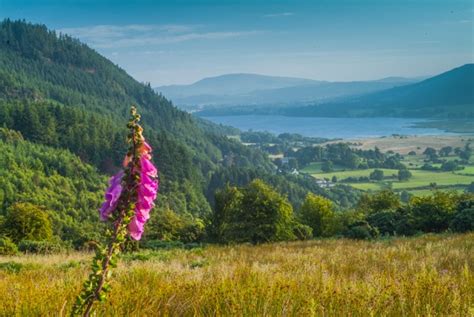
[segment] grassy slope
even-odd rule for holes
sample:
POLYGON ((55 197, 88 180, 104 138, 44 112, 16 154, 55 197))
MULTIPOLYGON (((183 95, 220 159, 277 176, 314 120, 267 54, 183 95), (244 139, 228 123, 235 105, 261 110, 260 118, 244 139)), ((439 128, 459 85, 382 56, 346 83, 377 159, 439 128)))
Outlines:
MULTIPOLYGON (((164 251, 135 256, 138 260, 121 261, 113 282, 113 289, 108 302, 99 307, 98 316, 146 316, 157 315, 186 316, 307 316, 311 315, 346 316, 386 315, 391 316, 467 316, 472 313, 473 301, 474 234, 460 235, 431 235, 415 238, 401 238, 374 242, 339 240, 328 240, 248 246, 211 247, 203 249, 164 251)), ((0 257, 0 312, 5 315, 31 315, 67 314, 74 297, 87 273, 89 254, 74 253, 69 255, 0 257)))

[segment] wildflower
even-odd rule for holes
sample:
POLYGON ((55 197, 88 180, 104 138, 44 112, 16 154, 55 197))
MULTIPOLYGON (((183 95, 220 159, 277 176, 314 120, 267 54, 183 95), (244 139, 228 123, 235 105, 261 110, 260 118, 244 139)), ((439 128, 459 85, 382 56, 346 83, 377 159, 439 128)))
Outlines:
POLYGON ((100 219, 111 224, 106 233, 108 239, 107 246, 97 248, 92 267, 92 273, 84 284, 83 290, 77 298, 71 315, 83 314, 83 316, 89 316, 95 301, 105 299, 105 293, 109 291, 110 287, 107 282, 111 267, 115 262, 114 258, 120 251, 123 246, 127 233, 132 239, 140 240, 144 230, 145 223, 150 217, 150 212, 154 205, 158 189, 157 170, 151 161, 151 148, 142 135, 143 129, 138 123, 140 118, 133 106, 131 112, 131 118, 127 126, 130 130, 128 138, 130 146, 123 162, 123 170, 111 177, 108 188, 105 194, 105 200, 99 211, 100 219))
POLYGON ((122 192, 122 186, 121 184, 124 173, 125 172, 121 171, 110 178, 109 183, 109 187, 106 192, 105 197, 105 201, 102 205, 100 209, 100 219, 103 221, 107 220, 110 215, 117 206, 119 198, 122 192))

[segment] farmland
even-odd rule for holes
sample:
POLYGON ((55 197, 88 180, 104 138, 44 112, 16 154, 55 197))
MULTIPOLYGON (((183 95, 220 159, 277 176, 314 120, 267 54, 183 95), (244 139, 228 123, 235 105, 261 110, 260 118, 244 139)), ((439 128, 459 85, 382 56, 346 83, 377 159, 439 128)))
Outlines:
MULTIPOLYGON (((370 315, 387 316, 468 316, 473 314, 474 280, 472 269, 474 265, 474 234, 461 235, 429 235, 413 238, 398 238, 374 241, 355 241, 340 239, 331 239, 258 245, 212 246, 187 250, 183 249, 147 251, 124 255, 117 268, 108 302, 98 306, 97 314, 101 316, 140 316, 159 315, 182 316, 315 316, 366 316, 370 315)), ((90 254, 75 252, 70 254, 50 255, 29 255, 0 257, 0 310, 3 316, 24 316, 67 315, 74 297, 87 273, 90 254)))
POLYGON ((376 168, 383 171, 383 179, 376 180, 368 178, 375 168, 353 169, 334 164, 330 172, 323 172, 323 162, 313 162, 304 167, 301 172, 312 176, 317 179, 335 180, 339 183, 347 184, 355 188, 366 191, 370 190, 374 191, 388 188, 397 191, 405 190, 413 194, 422 195, 430 193, 434 189, 446 189, 460 191, 464 191, 466 187, 474 181, 474 156, 459 165, 460 158, 454 153, 443 156, 438 156, 434 162, 430 160, 428 156, 423 154, 426 148, 431 148, 438 151, 443 147, 448 145, 452 147, 466 146, 472 139, 468 136, 427 136, 423 137, 411 136, 394 136, 390 137, 348 141, 352 148, 357 150, 369 150, 376 147, 385 153, 396 153, 403 158, 399 161, 410 171, 411 175, 407 180, 398 180, 398 169, 376 168), (448 171, 442 169, 443 162, 451 162, 460 166, 454 170, 448 171), (432 170, 425 168, 427 163, 432 170))
MULTIPOLYGON (((412 176, 408 181, 399 181, 396 177, 398 171, 394 169, 379 169, 382 170, 387 178, 381 181, 375 182, 370 182, 350 183, 350 185, 356 188, 364 190, 377 190, 391 186, 392 189, 397 190, 412 190, 423 187, 430 187, 430 184, 434 182, 437 186, 448 187, 446 186, 452 187, 458 185, 467 185, 474 181, 474 176, 469 175, 465 175, 466 171, 450 172, 440 172, 417 170, 411 170, 412 176)), ((310 174, 316 178, 325 178, 332 179, 335 175, 337 179, 342 180, 349 177, 369 177, 370 173, 375 169, 367 169, 363 170, 349 170, 326 173, 320 172, 310 174)), ((474 167, 469 166, 470 170, 474 167)))

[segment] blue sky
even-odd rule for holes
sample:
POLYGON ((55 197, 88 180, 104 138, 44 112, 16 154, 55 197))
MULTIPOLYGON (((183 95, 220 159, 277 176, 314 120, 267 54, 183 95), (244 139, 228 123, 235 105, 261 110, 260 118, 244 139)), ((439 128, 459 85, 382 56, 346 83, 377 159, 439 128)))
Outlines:
POLYGON ((269 0, 239 1, 118 1, 82 1, 0 0, 0 18, 24 19, 28 21, 46 24, 50 28, 73 35, 119 65, 140 81, 149 82, 154 86, 179 83, 190 83, 202 78, 227 73, 256 73, 337 81, 378 79, 389 76, 403 76, 410 77, 436 74, 474 60, 473 23, 474 8, 472 0, 421 0, 375 1, 353 0, 273 1, 269 0))

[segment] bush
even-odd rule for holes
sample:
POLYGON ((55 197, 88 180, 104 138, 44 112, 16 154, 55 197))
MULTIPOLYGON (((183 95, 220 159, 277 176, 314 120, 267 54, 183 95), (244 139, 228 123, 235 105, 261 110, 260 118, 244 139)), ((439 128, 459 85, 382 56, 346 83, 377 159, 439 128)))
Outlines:
POLYGON ((173 241, 153 240, 149 240, 144 242, 140 245, 144 248, 154 250, 164 249, 168 249, 183 248, 184 244, 180 241, 173 241))
POLYGON ((370 173, 369 178, 372 180, 383 180, 384 176, 384 174, 383 170, 375 169, 374 171, 370 173))
POLYGON ((300 209, 299 216, 301 223, 308 226, 312 228, 312 232, 314 236, 328 236, 328 227, 334 215, 333 207, 333 203, 331 201, 324 197, 309 193, 300 209))
POLYGON ((44 240, 48 240, 52 238, 52 228, 48 213, 41 207, 28 203, 16 203, 7 209, 7 213, 3 225, 3 230, 9 238, 11 238, 14 242, 18 242, 22 240, 33 240, 37 241, 44 240))
POLYGON ((309 226, 299 223, 295 223, 293 227, 293 232, 297 240, 308 240, 312 238, 313 236, 313 229, 309 226))
POLYGON ((454 231, 455 232, 464 232, 473 231, 474 229, 474 208, 467 208, 469 209, 464 209, 456 212, 450 224, 450 229, 454 231))
POLYGON ((378 235, 378 231, 377 229, 372 227, 367 221, 357 221, 349 226, 346 231, 345 230, 344 236, 351 239, 359 239, 361 240, 366 239, 364 240, 376 238, 378 235))
POLYGON ((67 248, 59 242, 47 241, 38 241, 24 240, 19 243, 18 248, 21 251, 26 253, 45 254, 52 254, 61 252, 66 250, 67 248))
POLYGON ((388 210, 386 211, 382 211, 370 214, 367 218, 368 224, 378 230, 380 234, 385 235, 393 235, 396 233, 397 225, 399 220, 398 213, 393 211, 388 210))
POLYGON ((10 239, 7 237, 1 237, 0 240, 0 255, 16 255, 18 252, 18 248, 16 244, 10 239))
POLYGON ((400 169, 398 172, 398 179, 401 181, 408 180, 411 176, 412 178, 412 173, 407 169, 400 169))
POLYGON ((414 197, 409 201, 410 208, 416 222, 416 228, 421 231, 426 232, 441 232, 447 230, 454 214, 458 203, 458 198, 457 194, 436 191, 432 196, 418 197, 414 197))
POLYGON ((271 187, 261 180, 257 179, 246 186, 242 188, 232 187, 228 186, 222 190, 216 192, 216 201, 214 211, 212 218, 213 234, 217 241, 226 243, 231 242, 251 242, 255 244, 265 242, 292 240, 296 238, 293 232, 293 208, 286 198, 282 196, 271 187))

